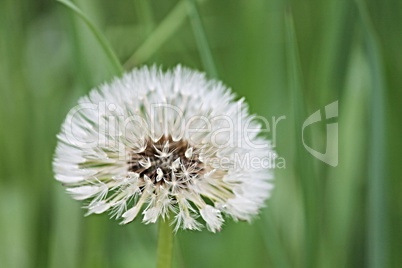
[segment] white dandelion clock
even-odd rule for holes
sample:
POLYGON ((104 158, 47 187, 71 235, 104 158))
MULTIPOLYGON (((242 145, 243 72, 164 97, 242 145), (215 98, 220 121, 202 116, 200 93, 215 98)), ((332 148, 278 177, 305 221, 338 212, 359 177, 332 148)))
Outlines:
POLYGON ((205 79, 204 74, 178 66, 174 70, 165 72, 156 67, 136 69, 111 83, 100 86, 79 100, 79 104, 69 113, 62 127, 53 165, 56 179, 61 182, 74 199, 85 200, 88 214, 99 214, 108 211, 125 225, 140 216, 145 224, 167 219, 178 228, 198 230, 205 225, 212 233, 220 230, 226 216, 239 220, 249 220, 257 214, 272 190, 272 166, 268 163, 274 157, 269 141, 259 135, 261 127, 249 113, 243 99, 238 100, 222 83, 205 79))

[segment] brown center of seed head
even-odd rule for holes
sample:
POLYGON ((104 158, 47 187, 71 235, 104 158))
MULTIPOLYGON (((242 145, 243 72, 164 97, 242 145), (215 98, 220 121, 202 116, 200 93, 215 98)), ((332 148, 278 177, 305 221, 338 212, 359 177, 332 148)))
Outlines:
POLYGON ((191 180, 204 173, 204 163, 200 161, 198 153, 194 152, 195 148, 192 148, 186 140, 173 141, 171 137, 166 137, 164 136, 156 142, 148 140, 145 150, 139 153, 131 153, 128 163, 129 165, 128 171, 138 173, 140 178, 143 179, 145 175, 149 177, 153 183, 157 186, 165 184, 165 182, 170 182, 174 180, 183 185, 191 183, 191 180), (158 176, 162 170, 163 175, 158 176))

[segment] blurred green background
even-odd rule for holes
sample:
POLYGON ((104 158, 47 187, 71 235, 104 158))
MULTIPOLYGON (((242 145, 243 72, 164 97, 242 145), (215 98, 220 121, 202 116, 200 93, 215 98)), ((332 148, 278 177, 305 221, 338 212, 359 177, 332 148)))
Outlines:
MULTIPOLYGON (((402 144, 402 52, 402 1, 393 0, 375 1, 328 0, 324 1, 244 0, 197 1, 196 9, 190 9, 192 1, 121 0, 116 1, 75 0, 75 2, 103 33, 126 70, 142 64, 156 64, 171 67, 179 63, 213 74, 215 64, 217 77, 248 101, 251 111, 267 118, 287 116, 276 125, 276 151, 286 162, 286 167, 275 170, 276 190, 259 217, 251 224, 228 220, 220 233, 182 231, 177 234, 173 267, 402 267, 402 203, 400 197, 402 186, 400 165, 402 144), (339 166, 332 167, 311 156, 303 146, 301 135, 302 124, 310 114, 335 101, 339 101, 339 142, 339 166)), ((0 0, 0 267, 155 267, 157 229, 154 225, 145 226, 138 220, 124 227, 104 215, 85 217, 81 202, 73 201, 53 178, 51 166, 58 131, 65 115, 75 104, 78 98, 100 83, 111 79, 117 73, 98 41, 80 17, 56 1, 0 0)), ((322 121, 306 129, 308 145, 321 152, 325 151, 327 122, 322 121)))

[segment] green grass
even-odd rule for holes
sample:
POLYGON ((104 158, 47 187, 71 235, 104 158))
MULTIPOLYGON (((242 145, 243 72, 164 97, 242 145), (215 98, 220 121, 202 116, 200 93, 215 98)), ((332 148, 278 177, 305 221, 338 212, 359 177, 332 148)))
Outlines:
MULTIPOLYGON (((293 1, 273 0, 229 1, 188 0, 148 1, 140 0, 106 1, 84 0, 62 1, 68 8, 55 1, 1 0, 0 5, 0 231, 0 267, 72 267, 155 267, 157 245, 157 225, 144 226, 139 220, 124 227, 104 215, 84 217, 85 211, 65 193, 63 187, 53 179, 51 164, 56 142, 56 135, 65 116, 79 98, 93 87, 121 73, 141 64, 156 64, 170 67, 180 63, 206 72, 232 87, 238 96, 245 96, 251 111, 267 118, 287 116, 277 124, 276 150, 286 161, 286 168, 275 171, 275 191, 260 215, 252 224, 228 220, 220 233, 179 231, 175 243, 174 267, 401 267, 402 215, 400 168, 402 141, 401 107, 402 93, 402 55, 399 51, 401 47, 402 3, 396 0, 338 1, 293 1), (301 138, 301 127, 305 119, 317 110, 336 100, 339 104, 339 166, 332 167, 316 159, 304 149, 301 138)), ((323 153, 326 140, 326 124, 321 122, 306 129, 306 143, 323 153)))

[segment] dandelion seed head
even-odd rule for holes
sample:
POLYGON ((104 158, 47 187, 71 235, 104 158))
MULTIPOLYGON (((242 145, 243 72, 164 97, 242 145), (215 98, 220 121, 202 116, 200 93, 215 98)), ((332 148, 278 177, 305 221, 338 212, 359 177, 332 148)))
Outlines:
POLYGON ((204 74, 178 66, 173 70, 165 72, 156 67, 136 69, 109 84, 104 84, 79 100, 79 105, 71 110, 62 126, 53 164, 56 179, 65 185, 69 194, 75 199, 86 201, 87 214, 99 214, 109 211, 112 217, 120 219, 122 224, 126 224, 141 216, 144 223, 154 223, 160 219, 170 219, 176 230, 181 229, 199 230, 205 224, 208 230, 215 232, 220 230, 226 214, 236 220, 249 220, 257 214, 272 190, 272 167, 250 165, 250 159, 268 157, 273 154, 269 141, 259 135, 260 126, 248 112, 244 99, 236 100, 234 94, 220 82, 206 79, 204 74), (253 129, 253 134, 245 133, 245 127, 253 129))

